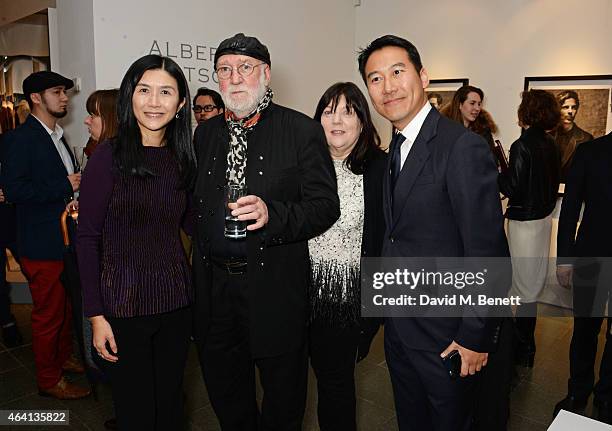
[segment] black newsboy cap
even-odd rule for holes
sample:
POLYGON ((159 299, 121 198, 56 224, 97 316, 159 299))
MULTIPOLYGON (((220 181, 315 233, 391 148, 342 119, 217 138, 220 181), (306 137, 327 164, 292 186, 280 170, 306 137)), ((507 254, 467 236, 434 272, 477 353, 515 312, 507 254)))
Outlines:
POLYGON ((245 36, 243 33, 239 33, 229 38, 222 41, 215 52, 214 62, 215 68, 218 60, 222 55, 231 54, 246 55, 260 60, 271 66, 270 54, 266 46, 261 43, 256 37, 245 36))
POLYGON ((41 92, 47 89, 59 86, 64 86, 66 90, 73 87, 73 81, 55 72, 49 71, 38 71, 40 72, 35 72, 26 77, 22 86, 27 100, 30 94, 41 92))

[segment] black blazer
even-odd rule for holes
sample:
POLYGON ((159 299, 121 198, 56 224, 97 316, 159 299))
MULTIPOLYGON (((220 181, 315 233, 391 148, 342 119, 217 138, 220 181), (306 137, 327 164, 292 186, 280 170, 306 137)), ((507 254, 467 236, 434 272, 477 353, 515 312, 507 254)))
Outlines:
MULTIPOLYGON (((362 257, 377 257, 381 256, 383 238, 385 231, 385 222, 383 212, 383 203, 382 194, 384 174, 387 169, 387 153, 381 150, 376 150, 365 165, 363 183, 364 181, 364 222, 362 238, 361 253, 362 257)), ((377 332, 383 320, 382 318, 362 318, 360 323, 362 332, 373 338, 377 332)))
MULTIPOLYGON (((0 253, 4 252, 3 248, 14 247, 16 239, 16 219, 14 204, 0 203, 0 246, 2 249, 0 253)), ((3 188, 0 184, 0 189, 4 189, 3 188)))
MULTIPOLYGON (((394 191, 391 191, 389 174, 385 174, 383 185, 383 204, 386 223, 386 231, 383 241, 382 255, 392 257, 496 257, 509 255, 503 224, 503 219, 497 183, 497 169, 490 150, 484 139, 455 122, 441 116, 437 110, 432 109, 427 116, 400 173, 394 191)), ((493 347, 497 319, 449 317, 445 318, 392 318, 385 324, 393 324, 408 348, 438 352, 443 351, 453 340, 463 346, 476 351, 487 351, 493 347)))
POLYGON ((612 227, 610 223, 610 216, 612 209, 612 133, 591 141, 580 144, 577 148, 567 175, 558 228, 557 241, 557 252, 559 263, 572 263, 571 257, 612 257, 612 227), (584 206, 583 217, 576 235, 576 228, 583 202, 584 206))
MULTIPOLYGON (((257 195, 265 201, 269 211, 269 222, 264 228, 247 233, 246 241, 248 270, 251 352, 256 357, 274 356, 299 348, 304 342, 309 311, 307 294, 310 267, 307 240, 325 231, 338 219, 340 213, 335 174, 321 125, 305 115, 272 103, 262 114, 261 118, 248 136, 247 186, 250 194, 257 195)), ((210 259, 212 230, 223 228, 211 223, 223 197, 222 186, 225 182, 229 133, 223 116, 217 116, 197 127, 194 138, 198 160, 198 174, 194 194, 196 217, 193 260, 195 291, 194 317, 196 338, 199 342, 205 338, 209 323, 211 302, 210 295, 212 276, 210 259)))
MULTIPOLYGON (((0 204, 0 247, 5 248, 11 247, 13 249, 15 248, 16 234, 16 221, 15 208, 14 204, 8 202, 5 196, 5 202, 0 204)), ((1 164, 3 159, 2 153, 6 147, 3 143, 3 136, 5 135, 0 134, 0 188, 4 191, 5 187, 2 181, 2 168, 1 164)), ((0 251, 0 252, 4 252, 4 250, 0 251)))
MULTIPOLYGON (((7 200, 16 204, 17 224, 17 245, 20 256, 36 260, 61 260, 63 255, 63 245, 60 227, 60 218, 66 204, 73 194, 72 187, 67 177, 68 173, 50 136, 37 119, 30 115, 20 127, 4 135, 1 154, 2 166, 2 182, 7 200)), ((64 142, 72 159, 72 153, 64 142)))
POLYGON ((381 255, 382 243, 385 230, 385 224, 383 212, 383 206, 382 191, 384 174, 387 168, 387 154, 381 150, 377 150, 373 152, 371 157, 366 163, 363 176, 364 200, 364 222, 362 239, 361 254, 364 257, 377 257, 381 255))

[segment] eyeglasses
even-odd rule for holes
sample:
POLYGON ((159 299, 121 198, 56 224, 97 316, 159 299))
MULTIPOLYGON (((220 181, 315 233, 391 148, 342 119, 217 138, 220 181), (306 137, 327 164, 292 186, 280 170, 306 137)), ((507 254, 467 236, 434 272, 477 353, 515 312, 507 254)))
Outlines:
POLYGON ((202 106, 198 105, 194 105, 192 109, 194 113, 201 113, 202 111, 207 112, 211 112, 215 109, 218 109, 218 107, 214 105, 209 105, 211 104, 202 106))
MULTIPOLYGON (((263 62, 256 65, 252 65, 248 63, 243 63, 234 68, 241 77, 245 78, 251 75, 256 67, 257 67, 267 63, 263 62)), ((227 65, 222 65, 217 68, 216 71, 218 78, 222 80, 226 80, 230 78, 234 67, 227 65)))

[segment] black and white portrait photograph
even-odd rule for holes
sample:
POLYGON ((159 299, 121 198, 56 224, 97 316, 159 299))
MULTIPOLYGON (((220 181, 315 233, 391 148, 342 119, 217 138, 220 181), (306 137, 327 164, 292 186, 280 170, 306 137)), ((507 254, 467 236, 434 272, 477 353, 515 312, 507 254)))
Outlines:
POLYGON ((612 130, 612 75, 598 75, 594 76, 525 77, 525 90, 532 89, 541 89, 546 90, 553 94, 558 102, 561 115, 561 121, 558 127, 552 133, 561 153, 562 173, 562 181, 563 183, 577 146, 583 143, 602 136, 612 130))
POLYGON ((428 99, 432 106, 439 111, 452 100, 455 93, 460 87, 469 84, 469 78, 459 78, 457 79, 430 79, 429 85, 426 89, 428 99))

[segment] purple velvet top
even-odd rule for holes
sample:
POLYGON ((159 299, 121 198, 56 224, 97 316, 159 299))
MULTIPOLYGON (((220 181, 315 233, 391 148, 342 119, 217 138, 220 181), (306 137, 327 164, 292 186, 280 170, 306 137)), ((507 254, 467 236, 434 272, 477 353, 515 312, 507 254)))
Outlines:
POLYGON ((163 147, 144 147, 146 167, 156 175, 144 178, 120 175, 113 165, 112 149, 110 143, 104 142, 97 147, 88 163, 81 182, 76 247, 79 271, 82 285, 85 317, 104 315, 114 317, 130 317, 156 314, 171 311, 189 305, 192 297, 189 267, 180 238, 180 227, 188 217, 188 192, 179 188, 180 182, 178 164, 170 149, 163 147))

